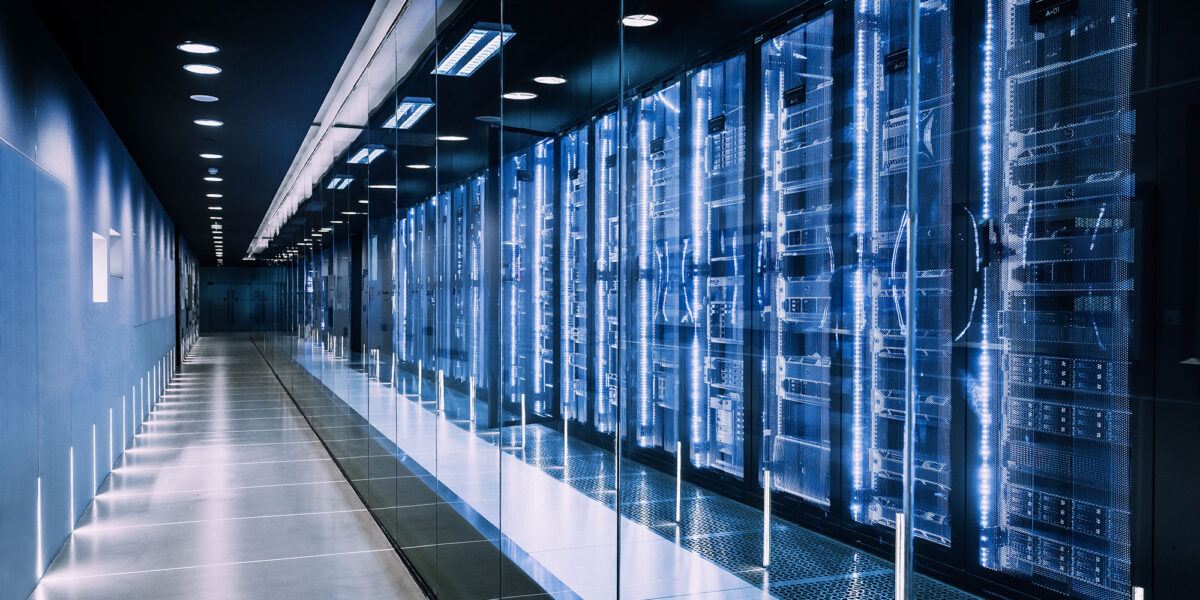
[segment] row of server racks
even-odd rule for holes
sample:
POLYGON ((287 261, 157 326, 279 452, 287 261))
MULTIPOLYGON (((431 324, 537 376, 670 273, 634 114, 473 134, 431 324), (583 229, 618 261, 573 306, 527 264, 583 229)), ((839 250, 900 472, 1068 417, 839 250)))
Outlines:
MULTIPOLYGON (((688 478, 751 503, 769 498, 783 514, 807 523, 828 522, 851 538, 886 544, 902 506, 907 294, 916 293, 915 480, 913 522, 920 553, 980 585, 1090 599, 1129 598, 1132 557, 1130 350, 1135 231, 1132 224, 1134 112, 1131 101, 1137 11, 1131 0, 922 1, 918 106, 910 105, 906 0, 856 0, 812 10, 636 94, 619 105, 538 142, 398 213, 381 251, 392 254, 393 351, 401 365, 486 397, 495 381, 501 422, 521 416, 612 447, 615 436, 625 456, 674 471, 677 460, 688 478), (919 240, 907 241, 907 186, 918 175, 919 240), (919 114, 918 165, 909 164, 908 119, 919 114), (904 267, 909 248, 915 248, 917 271, 910 281, 904 267)), ((309 293, 326 295, 336 288, 320 276, 307 282, 309 293)), ((333 314, 312 314, 309 322, 332 320, 333 314)))

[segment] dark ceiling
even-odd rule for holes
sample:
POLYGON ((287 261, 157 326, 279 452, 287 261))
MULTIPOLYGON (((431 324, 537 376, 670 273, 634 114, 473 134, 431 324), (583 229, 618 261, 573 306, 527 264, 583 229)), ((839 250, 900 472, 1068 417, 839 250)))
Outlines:
POLYGON ((81 2, 30 0, 100 106, 202 264, 216 264, 210 229, 210 215, 223 214, 226 265, 238 265, 371 7, 372 0, 291 0, 283 3, 248 0, 81 2), (208 42, 221 47, 216 55, 192 55, 176 50, 176 45, 187 40, 208 42), (181 68, 188 62, 217 64, 224 71, 216 76, 192 75, 181 68), (223 193, 223 211, 210 211, 208 193, 223 193), (197 117, 223 120, 224 126, 210 129, 192 123, 197 117), (199 103, 188 98, 192 93, 219 96, 217 103, 199 103), (221 183, 204 182, 208 167, 218 167, 221 183), (201 151, 224 155, 220 160, 200 159, 201 151))

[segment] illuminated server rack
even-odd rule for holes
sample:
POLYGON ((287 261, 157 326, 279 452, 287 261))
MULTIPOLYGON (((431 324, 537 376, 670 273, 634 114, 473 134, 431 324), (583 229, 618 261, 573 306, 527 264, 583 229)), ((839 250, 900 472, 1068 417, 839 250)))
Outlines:
POLYGON ((484 245, 486 225, 483 219, 483 209, 486 199, 488 178, 485 172, 470 176, 465 184, 466 192, 464 211, 465 225, 464 229, 466 258, 465 273, 466 330, 464 335, 465 343, 468 352, 466 369, 467 383, 479 386, 485 381, 485 369, 489 359, 488 349, 493 345, 486 337, 484 318, 487 298, 486 265, 484 261, 484 245))
POLYGON ((545 140, 504 159, 501 176, 502 261, 501 280, 501 344, 504 353, 501 367, 503 397, 511 409, 531 412, 543 416, 551 416, 555 373, 554 310, 554 155, 553 140, 545 140))
MULTIPOLYGON (((855 32, 853 234, 858 260, 851 291, 854 331, 851 451, 853 496, 850 513, 858 522, 893 527, 902 508, 905 389, 906 215, 908 164, 907 131, 910 108, 908 101, 908 1, 888 0, 877 4, 856 3, 855 32)), ((918 173, 921 212, 917 259, 916 388, 915 507, 913 524, 916 535, 943 545, 950 545, 952 331, 951 322, 950 180, 953 76, 951 17, 948 0, 921 3, 920 147, 918 173)))
POLYGON ((984 191, 980 216, 992 232, 984 259, 998 263, 985 285, 984 350, 977 356, 982 406, 987 417, 977 446, 988 475, 981 481, 981 563, 1073 597, 1113 599, 1130 597, 1131 525, 1130 351, 1133 244, 1131 205, 1134 193, 1132 165, 1134 118, 1130 98, 1134 46, 1134 7, 1130 1, 1063 2, 995 0, 989 3, 985 26, 984 191))
POLYGON ((831 420, 831 375, 835 311, 832 279, 838 263, 832 231, 833 218, 832 175, 833 57, 834 15, 829 12, 762 44, 762 154, 764 181, 759 220, 759 267, 762 293, 764 382, 762 484, 825 507, 830 506, 831 420))
POLYGON ((458 184, 439 195, 437 210, 438 214, 439 260, 440 276, 445 279, 440 294, 440 301, 445 319, 440 325, 443 338, 444 376, 466 382, 468 320, 466 287, 468 278, 467 269, 467 215, 466 211, 467 191, 465 184, 458 184))
POLYGON ((433 243, 433 250, 432 254, 433 266, 429 274, 432 285, 430 293, 434 309, 435 320, 433 326, 433 360, 429 366, 433 369, 435 378, 439 372, 446 376, 452 372, 455 366, 453 346, 454 326, 452 315, 453 265, 453 225, 451 216, 453 204, 453 189, 448 189, 429 198, 426 202, 426 208, 429 219, 432 223, 431 236, 433 243))
POLYGON ((409 264, 411 263, 409 249, 412 245, 410 231, 413 221, 408 218, 408 210, 397 216, 392 232, 391 259, 392 268, 396 269, 395 277, 392 281, 391 306, 392 335, 396 336, 392 342, 395 354, 395 360, 399 365, 412 359, 409 344, 413 337, 408 310, 409 295, 408 284, 409 264))
POLYGON ((630 415, 630 436, 638 447, 661 449, 674 454, 680 441, 679 412, 682 408, 681 395, 682 328, 686 309, 688 283, 684 271, 684 237, 689 234, 682 212, 680 145, 680 84, 677 82, 635 100, 632 106, 632 178, 633 193, 628 204, 631 248, 628 254, 634 281, 633 305, 626 322, 632 325, 626 359, 632 362, 634 405, 630 415))
POLYGON ((416 207, 409 207, 398 228, 402 241, 402 272, 398 275, 397 284, 398 295, 403 296, 403 312, 397 316, 398 330, 403 330, 399 335, 400 358, 404 361, 415 364, 419 355, 418 340, 421 334, 422 305, 419 290, 420 273, 416 247, 417 242, 416 233, 416 207))
POLYGON ((611 112, 598 117, 594 123, 595 141, 593 174, 595 178, 594 223, 595 281, 593 326, 595 330, 595 386, 594 430, 601 433, 614 433, 617 429, 618 407, 620 387, 620 355, 621 329, 619 319, 622 297, 620 293, 620 267, 621 263, 620 240, 620 186, 618 150, 619 113, 611 112))
POLYGON ((745 203, 745 57, 740 55, 701 67, 690 75, 690 180, 687 209, 680 214, 689 230, 683 233, 680 261, 684 276, 684 305, 679 321, 684 330, 690 330, 690 343, 682 336, 682 351, 687 353, 689 382, 688 439, 692 466, 717 469, 737 477, 743 476, 745 433, 745 358, 746 262, 744 217, 745 203))
POLYGON ((589 251, 588 130, 586 126, 569 131, 559 138, 560 163, 559 206, 561 211, 560 270, 559 277, 562 326, 560 346, 562 418, 588 423, 588 324, 589 320, 588 283, 590 256, 589 251))

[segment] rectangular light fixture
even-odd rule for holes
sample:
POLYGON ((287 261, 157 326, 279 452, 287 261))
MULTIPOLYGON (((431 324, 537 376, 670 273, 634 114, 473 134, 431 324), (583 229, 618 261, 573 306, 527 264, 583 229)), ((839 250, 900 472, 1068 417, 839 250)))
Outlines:
POLYGON ((351 164, 369 164, 386 151, 386 149, 383 145, 369 144, 362 147, 346 160, 351 164))
POLYGON ((479 22, 462 38, 449 54, 439 62, 432 74, 467 77, 471 75, 515 35, 510 26, 493 23, 479 22))
POLYGON ((334 190, 344 190, 353 182, 354 178, 348 175, 334 175, 327 186, 327 189, 334 190))
POLYGON ((434 106, 434 102, 428 97, 405 97, 400 103, 394 114, 385 121, 382 127, 394 129, 409 129, 427 112, 434 106))

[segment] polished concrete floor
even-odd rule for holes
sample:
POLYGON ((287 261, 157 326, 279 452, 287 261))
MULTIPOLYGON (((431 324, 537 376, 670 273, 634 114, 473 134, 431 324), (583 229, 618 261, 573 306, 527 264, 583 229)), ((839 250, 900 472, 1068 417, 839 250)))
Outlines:
POLYGON ((142 431, 120 462, 33 594, 34 599, 237 599, 420 598, 424 596, 376 524, 251 343, 243 337, 203 337, 193 349, 142 431))

